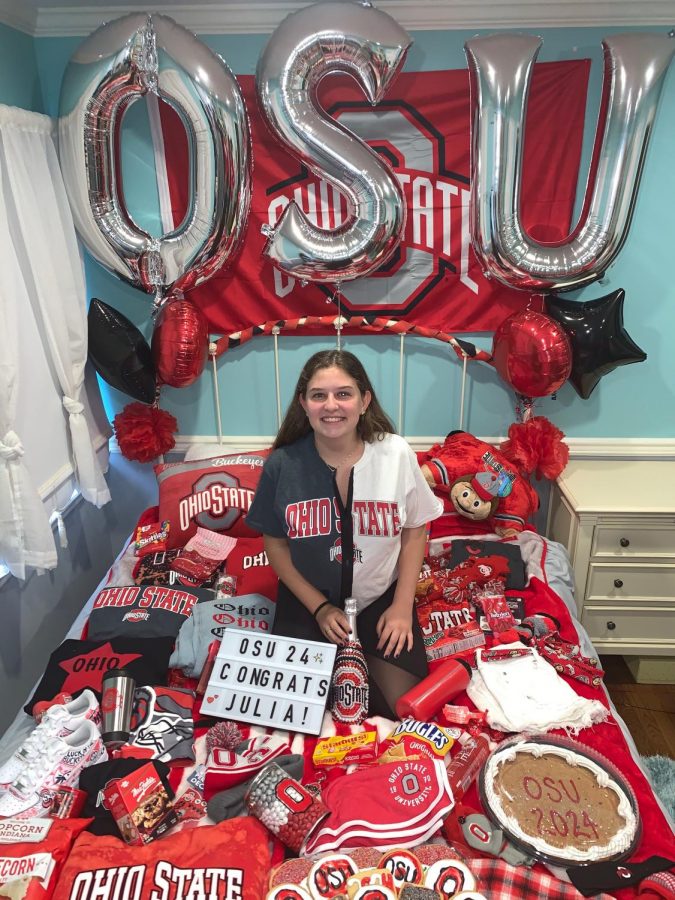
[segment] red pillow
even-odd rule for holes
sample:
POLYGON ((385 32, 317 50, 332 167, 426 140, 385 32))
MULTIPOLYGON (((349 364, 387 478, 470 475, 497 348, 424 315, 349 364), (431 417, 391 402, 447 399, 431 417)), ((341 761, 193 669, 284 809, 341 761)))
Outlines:
POLYGON ((128 845, 116 837, 84 834, 76 841, 56 886, 53 900, 93 900, 102 896, 101 884, 111 886, 107 897, 176 897, 178 885, 182 885, 180 896, 222 897, 258 900, 265 896, 270 862, 267 829, 250 816, 225 820, 217 825, 184 830, 141 847, 128 845))
POLYGON ((159 521, 169 520, 170 524, 167 549, 183 548, 199 527, 237 537, 251 537, 260 534, 246 525, 245 520, 257 487, 265 460, 270 451, 262 450, 179 463, 156 465, 155 470, 159 488, 159 521))

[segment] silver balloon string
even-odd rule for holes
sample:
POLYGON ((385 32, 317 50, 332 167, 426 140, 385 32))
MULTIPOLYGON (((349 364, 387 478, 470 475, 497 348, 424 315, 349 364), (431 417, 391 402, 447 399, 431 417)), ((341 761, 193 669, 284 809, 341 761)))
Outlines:
POLYGON ((341 349, 341 338, 343 326, 343 322, 341 300, 341 294, 340 285, 337 283, 333 299, 337 306, 337 317, 335 322, 336 336, 336 348, 339 352, 341 349))
POLYGON ((219 391, 217 365, 217 343, 210 341, 209 346, 209 353, 212 363, 212 374, 215 411, 219 446, 223 444, 223 440, 222 426, 219 395, 219 391))
POLYGON ((281 428, 282 416, 280 380, 279 351, 278 337, 281 330, 280 326, 275 325, 272 329, 274 352, 275 382, 277 417, 277 427, 281 428))

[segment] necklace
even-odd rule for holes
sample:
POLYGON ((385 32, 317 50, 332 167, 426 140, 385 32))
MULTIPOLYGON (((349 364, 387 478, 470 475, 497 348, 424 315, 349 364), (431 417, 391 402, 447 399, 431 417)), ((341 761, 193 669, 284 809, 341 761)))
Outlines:
POLYGON ((362 454, 364 446, 363 442, 361 440, 355 449, 351 451, 337 460, 329 461, 321 451, 320 452, 317 446, 317 452, 328 468, 334 471, 356 460, 362 454))

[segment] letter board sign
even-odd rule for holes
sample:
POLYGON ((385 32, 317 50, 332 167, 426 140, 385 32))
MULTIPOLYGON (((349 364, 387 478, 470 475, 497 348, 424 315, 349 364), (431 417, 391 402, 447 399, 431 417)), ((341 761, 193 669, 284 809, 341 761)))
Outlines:
POLYGON ((228 627, 225 631, 201 707, 201 712, 207 715, 310 734, 320 734, 337 646, 331 644, 272 635, 264 635, 246 630, 228 627))

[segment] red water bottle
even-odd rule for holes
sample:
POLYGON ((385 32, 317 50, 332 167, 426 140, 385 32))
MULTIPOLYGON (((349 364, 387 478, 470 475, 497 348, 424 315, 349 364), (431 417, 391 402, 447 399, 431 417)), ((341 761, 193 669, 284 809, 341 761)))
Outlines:
POLYGON ((396 715, 401 719, 412 717, 419 721, 430 722, 443 705, 465 690, 471 679, 471 667, 468 662, 460 659, 448 659, 426 677, 398 699, 395 706, 396 715))

